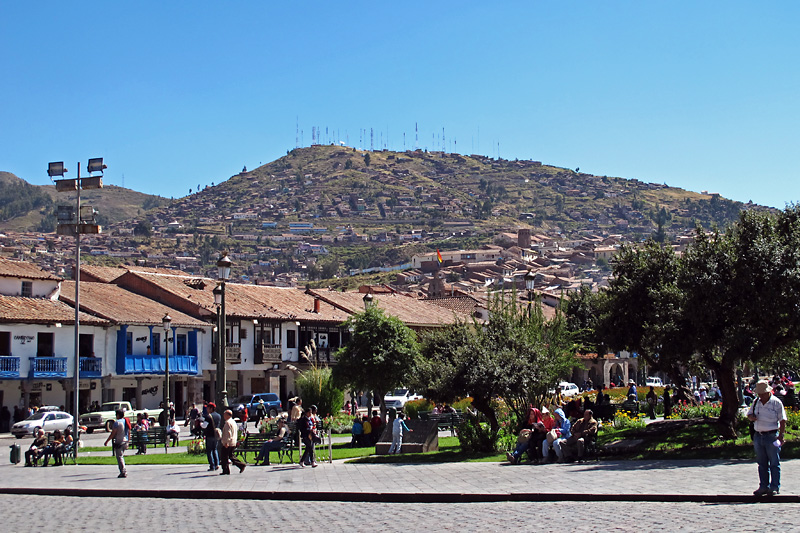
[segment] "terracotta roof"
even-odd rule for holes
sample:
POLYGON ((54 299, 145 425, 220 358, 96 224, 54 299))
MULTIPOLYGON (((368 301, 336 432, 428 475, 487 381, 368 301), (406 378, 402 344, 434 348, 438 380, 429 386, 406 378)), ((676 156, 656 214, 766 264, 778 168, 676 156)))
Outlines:
POLYGON ((184 275, 188 276, 189 274, 179 270, 175 270, 159 268, 132 266, 109 267, 86 265, 81 265, 81 272, 93 277, 99 282, 110 283, 114 281, 124 274, 130 271, 179 275, 184 275))
MULTIPOLYGON (((408 326, 425 327, 433 327, 453 323, 457 320, 469 320, 469 314, 465 314, 436 305, 428 301, 395 294, 383 294, 375 296, 374 300, 379 308, 383 309, 386 314, 397 317, 408 326)), ((325 290, 308 290, 308 294, 315 295, 350 314, 364 311, 364 294, 355 292, 341 292, 325 290)))
POLYGON ((429 297, 424 300, 431 303, 466 315, 470 315, 474 312, 476 307, 482 306, 477 299, 467 296, 462 296, 458 297, 429 297))
MULTIPOLYGON (((75 314, 74 308, 61 301, 42 298, 12 297, 0 295, 0 322, 6 323, 65 324, 74 324, 75 314)), ((104 326, 109 325, 108 321, 80 312, 79 317, 81 324, 104 326)))
MULTIPOLYGON (((81 310, 120 324, 153 325, 161 325, 163 317, 169 313, 173 325, 187 327, 203 327, 209 324, 150 299, 128 291, 116 285, 103 283, 81 282, 80 302, 81 310)), ((60 299, 74 307, 75 283, 71 281, 65 281, 62 285, 60 299)))
POLYGON ((49 280, 59 281, 61 278, 49 272, 43 270, 33 263, 22 261, 16 261, 0 258, 0 276, 26 279, 49 280))
MULTIPOLYGON (((314 298, 306 294, 300 289, 230 283, 226 283, 226 315, 230 317, 249 318, 258 318, 281 321, 290 320, 301 320, 321 322, 340 323, 347 319, 348 315, 331 305, 321 302, 319 312, 314 313, 314 298)), ((171 294, 212 314, 217 312, 214 303, 213 290, 216 285, 216 279, 138 272, 131 271, 128 275, 141 279, 160 290, 171 294)))

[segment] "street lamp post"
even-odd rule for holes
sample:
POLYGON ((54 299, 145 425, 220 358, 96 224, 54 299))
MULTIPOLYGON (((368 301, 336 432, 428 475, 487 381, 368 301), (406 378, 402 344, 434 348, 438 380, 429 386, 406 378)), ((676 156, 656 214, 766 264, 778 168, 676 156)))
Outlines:
POLYGON ((374 297, 371 293, 367 293, 363 298, 364 305, 365 311, 367 311, 373 307, 374 303, 374 297))
POLYGON ((528 313, 530 318, 531 312, 531 306, 533 299, 534 290, 535 284, 535 276, 530 269, 528 270, 524 277, 525 284, 528 294, 528 313))
MULTIPOLYGON (((77 460, 80 436, 79 431, 80 358, 79 353, 80 325, 79 315, 80 305, 80 237, 82 233, 98 234, 102 231, 95 219, 95 212, 91 205, 81 209, 80 191, 103 188, 102 177, 103 170, 107 168, 103 163, 103 158, 89 159, 86 170, 91 175, 81 179, 80 162, 77 163, 77 179, 62 179, 54 180, 57 192, 76 191, 76 205, 74 213, 71 206, 58 206, 57 215, 58 226, 56 231, 60 235, 74 235, 76 249, 74 274, 75 284, 75 310, 74 355, 73 438, 76 444, 73 448, 74 456, 77 460), (91 176, 95 172, 99 172, 102 176, 91 176)), ((63 178, 64 174, 68 172, 63 162, 48 163, 48 175, 52 179, 56 176, 63 178)))
POLYGON ((226 363, 226 347, 227 343, 226 326, 225 294, 226 282, 230 277, 232 262, 224 252, 221 258, 217 261, 219 285, 214 289, 215 299, 215 303, 219 295, 218 309, 220 314, 218 337, 217 378, 217 395, 218 404, 224 408, 228 406, 227 390, 226 363))
POLYGON ((165 384, 163 394, 163 413, 165 413, 164 419, 167 425, 169 424, 170 408, 170 385, 169 362, 169 332, 172 320, 168 313, 162 318, 163 327, 165 334, 165 384))

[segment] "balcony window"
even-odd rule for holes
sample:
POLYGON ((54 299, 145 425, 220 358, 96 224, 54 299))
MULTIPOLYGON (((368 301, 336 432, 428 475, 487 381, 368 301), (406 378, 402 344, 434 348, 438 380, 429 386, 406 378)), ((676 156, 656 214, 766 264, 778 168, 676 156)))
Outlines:
POLYGON ((129 331, 129 332, 126 333, 126 354, 132 354, 133 352, 133 333, 129 331))
POLYGON ((11 356, 11 336, 10 332, 0 332, 0 356, 11 356))
POLYGON ((54 333, 46 333, 40 332, 37 336, 37 357, 52 357, 54 354, 54 333))
POLYGON ((179 334, 175 336, 176 342, 176 355, 187 355, 187 334, 179 334))
POLYGON ((79 357, 94 357, 94 334, 79 334, 79 357))

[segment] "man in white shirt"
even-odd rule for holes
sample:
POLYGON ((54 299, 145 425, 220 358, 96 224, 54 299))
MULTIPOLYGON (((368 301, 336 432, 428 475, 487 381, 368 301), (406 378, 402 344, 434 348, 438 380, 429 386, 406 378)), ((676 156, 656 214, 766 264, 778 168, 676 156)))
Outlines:
POLYGON ((784 442, 784 436, 787 416, 782 402, 772 394, 772 388, 767 381, 758 381, 755 391, 758 397, 753 403, 747 414, 748 419, 753 422, 755 431, 753 439, 758 467, 759 479, 759 488, 753 492, 755 496, 771 496, 779 493, 780 483, 780 449, 784 442))
POLYGON ((233 414, 231 410, 226 410, 223 415, 224 421, 222 431, 222 436, 220 449, 221 453, 220 462, 223 471, 220 475, 230 475, 230 470, 229 461, 239 468, 241 474, 245 469, 246 464, 233 455, 235 449, 238 443, 238 432, 236 424, 232 418, 233 414))

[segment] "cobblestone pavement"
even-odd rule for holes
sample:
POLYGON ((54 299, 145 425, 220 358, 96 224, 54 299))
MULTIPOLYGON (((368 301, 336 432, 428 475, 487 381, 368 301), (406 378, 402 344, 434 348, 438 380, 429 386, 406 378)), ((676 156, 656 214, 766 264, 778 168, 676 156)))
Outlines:
MULTIPOLYGON (((208 472, 204 465, 150 465, 128 466, 128 479, 117 479, 116 465, 98 466, 90 465, 38 468, 25 468, 21 465, 0 464, 0 489, 9 488, 136 489, 195 491, 309 491, 316 492, 437 494, 441 493, 494 494, 533 493, 725 495, 750 495, 757 486, 757 469, 754 461, 605 461, 580 464, 523 465, 513 466, 497 463, 391 464, 323 464, 314 469, 285 464, 261 467, 250 466, 242 475, 235 471, 231 476, 219 476, 217 472, 208 472)), ((800 495, 800 460, 782 461, 782 495, 800 495)))
POLYGON ((317 502, 301 507, 301 502, 143 499, 117 499, 18 495, 0 495, 4 531, 142 531, 144 523, 148 531, 202 530, 207 531, 254 531, 256 524, 288 530, 311 531, 355 531, 359 515, 369 515, 371 531, 427 532, 432 531, 541 531, 650 531, 666 529, 674 531, 796 531, 797 512, 790 505, 772 504, 749 504, 723 505, 684 503, 580 503, 562 502, 540 503, 398 504, 358 504, 343 502, 317 502))

